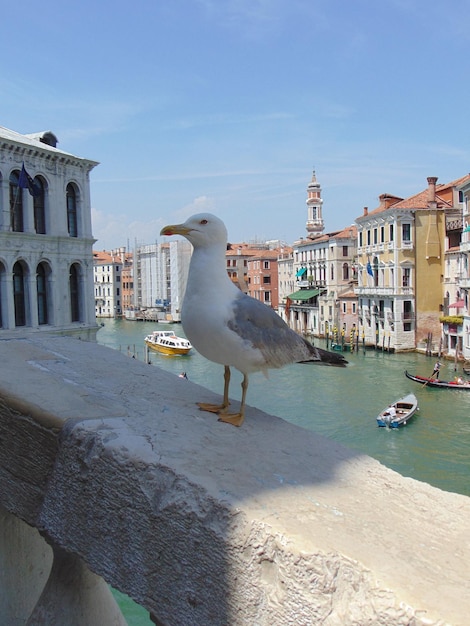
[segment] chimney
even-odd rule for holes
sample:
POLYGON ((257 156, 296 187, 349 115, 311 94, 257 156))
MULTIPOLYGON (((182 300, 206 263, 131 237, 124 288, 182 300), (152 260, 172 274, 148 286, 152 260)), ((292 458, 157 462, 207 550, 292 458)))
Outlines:
POLYGON ((438 177, 427 177, 428 187, 428 203, 435 203, 436 201, 436 183, 438 179, 438 177))
POLYGON ((364 207, 363 210, 363 216, 367 216, 368 214, 368 207, 364 207))

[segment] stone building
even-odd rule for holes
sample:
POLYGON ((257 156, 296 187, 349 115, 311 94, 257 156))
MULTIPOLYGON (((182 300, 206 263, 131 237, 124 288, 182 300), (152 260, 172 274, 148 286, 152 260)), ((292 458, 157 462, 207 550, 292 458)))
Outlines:
POLYGON ((469 299, 470 279, 470 180, 466 180, 459 188, 459 192, 462 209, 461 236, 459 245, 450 247, 449 252, 446 256, 446 269, 445 278, 446 290, 444 303, 448 305, 448 309, 443 311, 453 316, 461 317, 461 324, 443 324, 444 343, 447 339, 447 349, 451 356, 453 351, 457 350, 459 356, 470 362, 470 303, 469 299))
POLYGON ((358 297, 360 334, 368 345, 386 344, 395 350, 413 350, 420 345, 426 344, 437 349, 441 340, 441 317, 445 307, 443 287, 445 271, 444 263, 446 252, 459 241, 462 230, 462 210, 459 187, 470 179, 468 175, 449 183, 437 185, 437 177, 428 177, 428 188, 406 199, 386 194, 380 195, 380 206, 370 213, 366 208, 363 215, 356 219, 358 231, 358 285, 355 290, 358 297))
POLYGON ((90 191, 90 173, 98 162, 58 150, 56 136, 50 131, 25 135, 0 127, 0 332, 4 335, 17 336, 39 331, 74 335, 84 339, 95 339, 97 329, 93 295, 93 240, 91 224, 90 191))
POLYGON ((322 210, 321 188, 314 171, 312 179, 307 188, 307 220, 306 224, 307 236, 294 244, 293 249, 292 269, 289 259, 281 261, 281 274, 283 281, 279 309, 281 317, 297 332, 319 336, 334 332, 338 336, 342 331, 349 332, 357 327, 357 308, 352 288, 355 280, 356 240, 357 231, 354 224, 339 231, 324 233, 324 224, 322 210), (284 290, 287 283, 293 287, 289 293, 284 290), (295 279, 295 286, 292 282, 291 268, 295 279))
POLYGON ((116 318, 122 316, 124 309, 132 305, 131 295, 128 287, 126 291, 125 282, 126 274, 124 270, 132 267, 131 256, 123 247, 110 252, 104 251, 96 251, 93 253, 94 259, 94 279, 95 309, 96 317, 116 318))

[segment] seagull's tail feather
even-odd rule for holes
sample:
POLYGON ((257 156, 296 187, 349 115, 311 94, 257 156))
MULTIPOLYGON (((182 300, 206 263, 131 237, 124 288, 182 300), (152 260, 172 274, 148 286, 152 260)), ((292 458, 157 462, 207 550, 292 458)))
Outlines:
POLYGON ((308 345, 311 353, 311 357, 312 358, 300 361, 302 363, 306 363, 308 362, 323 365, 340 367, 344 367, 347 365, 348 361, 344 358, 342 354, 321 349, 314 346, 308 342, 306 342, 308 345))

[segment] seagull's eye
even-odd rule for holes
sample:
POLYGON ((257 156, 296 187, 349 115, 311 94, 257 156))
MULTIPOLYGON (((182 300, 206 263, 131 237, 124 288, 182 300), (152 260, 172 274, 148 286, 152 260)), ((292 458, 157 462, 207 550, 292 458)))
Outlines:
POLYGON ((204 225, 208 223, 208 220, 206 219, 204 219, 200 221, 200 224, 204 225))

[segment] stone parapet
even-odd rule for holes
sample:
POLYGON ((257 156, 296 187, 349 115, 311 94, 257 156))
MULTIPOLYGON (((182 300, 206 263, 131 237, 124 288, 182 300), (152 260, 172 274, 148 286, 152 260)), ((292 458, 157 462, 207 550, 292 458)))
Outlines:
MULTIPOLYGON (((37 529, 54 549, 56 571, 66 556, 72 564, 80 563, 141 604, 164 626, 312 625, 400 626, 425 624, 462 626, 467 623, 470 605, 469 566, 470 499, 401 476, 372 459, 251 407, 240 430, 218 422, 214 415, 198 411, 195 400, 214 402, 214 394, 198 385, 103 347, 68 337, 35 337, 21 340, 0 340, 3 363, 0 385, 0 506, 37 529)), ((77 566, 77 586, 83 578, 77 566)))

